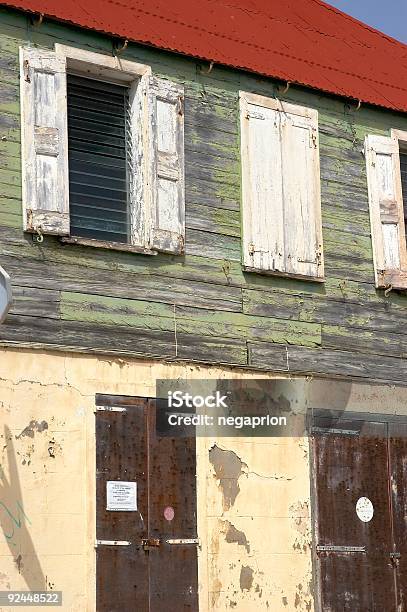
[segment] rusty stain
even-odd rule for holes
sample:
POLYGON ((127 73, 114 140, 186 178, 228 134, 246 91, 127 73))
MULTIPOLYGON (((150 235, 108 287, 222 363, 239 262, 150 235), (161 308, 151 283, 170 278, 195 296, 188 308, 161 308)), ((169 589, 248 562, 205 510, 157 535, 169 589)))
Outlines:
POLYGON ((18 573, 19 571, 20 575, 23 568, 22 555, 20 554, 16 557, 15 562, 15 563, 18 569, 18 573))
POLYGON ((219 598, 222 587, 222 584, 219 579, 215 579, 213 582, 213 590, 211 594, 211 608, 215 608, 219 598))
POLYGON ((224 510, 229 510, 233 505, 240 490, 238 482, 239 477, 244 473, 243 468, 247 466, 238 456, 234 451, 221 449, 215 443, 209 451, 209 457, 215 471, 215 476, 219 481, 219 487, 222 489, 224 510))
POLYGON ((34 438, 34 433, 36 432, 40 433, 48 429, 48 423, 44 420, 40 422, 35 420, 31 420, 28 426, 23 429, 19 435, 15 436, 17 440, 26 436, 34 438))
POLYGON ((227 530, 225 538, 228 543, 236 543, 241 546, 245 547, 248 553, 250 552, 250 546, 245 534, 245 533, 237 529, 233 524, 228 521, 224 521, 227 526, 227 530))
POLYGON ((240 578, 240 587, 242 591, 245 590, 249 590, 252 588, 253 582, 253 570, 251 567, 247 566, 243 566, 241 567, 240 578))
POLYGON ((282 597, 282 602, 284 606, 288 606, 288 601, 287 597, 283 596, 285 597, 282 597))

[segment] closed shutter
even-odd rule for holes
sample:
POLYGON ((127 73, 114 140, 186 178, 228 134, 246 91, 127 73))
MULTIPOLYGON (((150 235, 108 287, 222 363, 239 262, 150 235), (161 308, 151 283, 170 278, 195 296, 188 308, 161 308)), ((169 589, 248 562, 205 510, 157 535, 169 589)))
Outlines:
POLYGON ((375 269, 376 287, 383 287, 393 286, 401 288, 405 286, 407 268, 403 202, 402 197, 400 168, 399 147, 398 140, 388 137, 369 135, 366 139, 366 161, 373 250, 375 269))
POLYGON ((185 235, 184 157, 184 127, 183 104, 183 87, 169 81, 162 80, 155 77, 149 77, 149 114, 151 170, 151 248, 161 251, 178 254, 183 252, 185 235))
POLYGON ((129 243, 129 216, 126 131, 126 115, 128 107, 128 87, 68 74, 68 114, 69 162, 71 235, 115 242, 129 243))
POLYGON ((24 230, 33 232, 37 231, 46 234, 69 235, 69 198, 68 175, 67 137, 66 86, 66 61, 58 57, 53 52, 31 48, 20 48, 20 55, 22 158, 22 173, 24 220, 24 230))
POLYGON ((319 154, 317 112, 310 109, 280 102, 276 100, 242 92, 240 96, 241 113, 242 175, 243 201, 243 265, 249 270, 320 280, 323 276, 319 154))

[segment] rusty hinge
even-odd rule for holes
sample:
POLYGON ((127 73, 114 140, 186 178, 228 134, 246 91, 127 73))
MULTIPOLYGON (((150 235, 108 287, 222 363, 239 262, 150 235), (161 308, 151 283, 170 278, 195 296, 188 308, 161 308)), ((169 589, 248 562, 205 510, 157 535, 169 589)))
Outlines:
POLYGON ((177 105, 177 114, 181 116, 185 115, 184 114, 184 96, 180 95, 178 98, 177 105))
MULTIPOLYGON (((250 243, 248 246, 248 251, 250 256, 253 256, 255 252, 256 253, 270 253, 270 251, 260 249, 256 249, 254 243, 250 243)), ((281 256, 281 253, 277 253, 275 254, 281 256)))
POLYGON ((27 209, 27 229, 32 230, 33 228, 33 211, 30 207, 30 209, 27 209))
POLYGON ((317 148, 317 132, 315 128, 311 128, 310 131, 310 140, 309 145, 310 143, 310 148, 317 148))
POLYGON ((246 118, 248 119, 252 118, 253 119, 265 120, 266 119, 264 115, 260 113, 252 112, 247 111, 246 118))
POLYGON ((28 59, 25 59, 23 63, 23 68, 24 80, 29 83, 31 82, 29 71, 30 71, 30 68, 28 59))

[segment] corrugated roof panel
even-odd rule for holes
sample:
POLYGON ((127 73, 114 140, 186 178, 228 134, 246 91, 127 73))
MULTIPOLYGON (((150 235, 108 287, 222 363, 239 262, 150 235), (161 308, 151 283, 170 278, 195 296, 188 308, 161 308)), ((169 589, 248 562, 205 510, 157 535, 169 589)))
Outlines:
POLYGON ((52 0, 5 0, 0 4, 38 13, 80 26, 195 57, 281 79, 400 111, 407 111, 407 46, 367 26, 319 0, 212 0, 144 0, 66 0, 59 2, 52 0))

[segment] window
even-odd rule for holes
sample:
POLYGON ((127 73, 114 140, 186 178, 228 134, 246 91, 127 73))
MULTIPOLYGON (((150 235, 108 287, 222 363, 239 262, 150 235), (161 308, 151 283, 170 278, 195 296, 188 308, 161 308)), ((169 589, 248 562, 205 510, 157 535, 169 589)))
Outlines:
POLYGON ((56 44, 54 52, 31 47, 20 49, 24 230, 32 232, 60 235, 65 240, 151 253, 160 252, 183 253, 185 232, 184 213, 183 88, 175 83, 152 76, 150 67, 133 62, 56 44))
POLYGON ((126 134, 129 92, 128 87, 68 74, 67 83, 68 137, 70 228, 71 235, 125 243, 130 242, 129 227, 129 179, 126 173, 131 172, 129 144, 126 134))
POLYGON ((373 252, 374 258, 376 286, 403 289, 407 288, 407 254, 405 226, 407 189, 404 189, 404 206, 403 202, 403 191, 402 182, 407 188, 405 165, 407 156, 405 146, 407 142, 407 132, 393 130, 391 137, 370 135, 366 137, 365 149, 373 252))
POLYGON ((314 110, 241 91, 240 97, 242 163, 243 217, 243 264, 246 270, 323 281, 324 272, 323 265, 319 159, 318 124, 318 113, 314 110))

